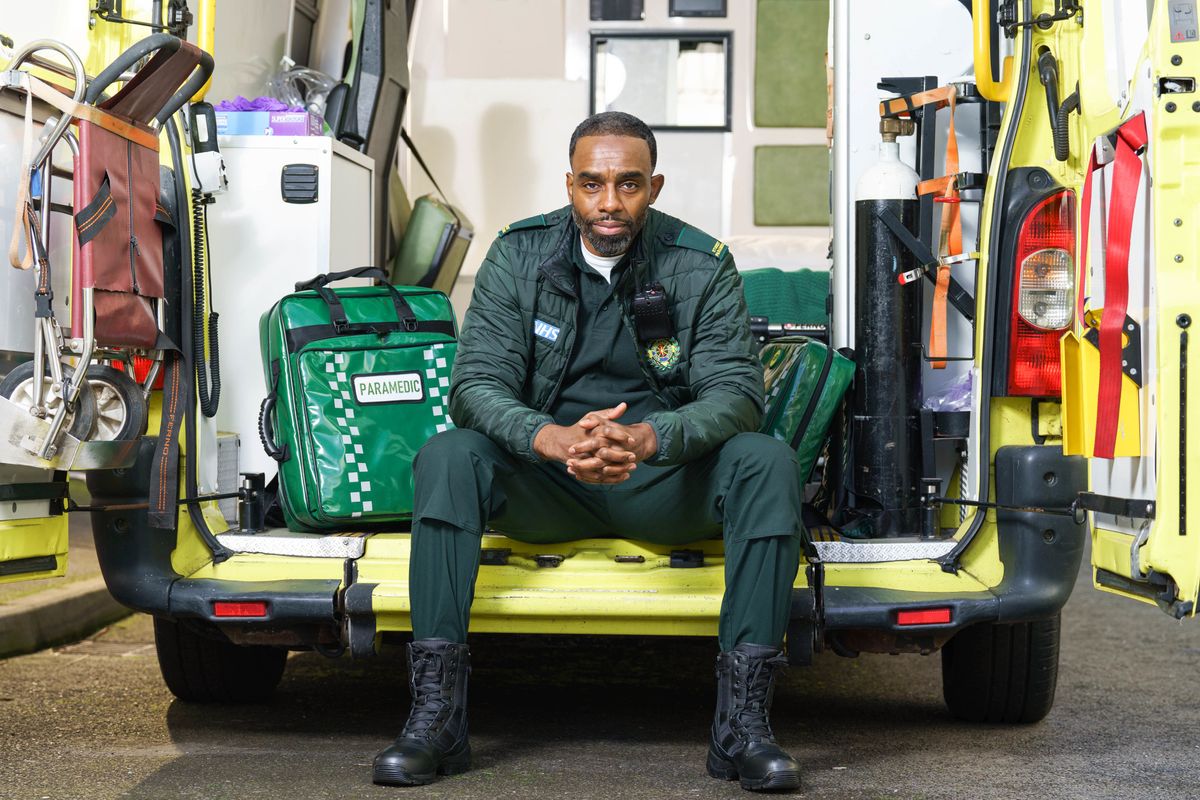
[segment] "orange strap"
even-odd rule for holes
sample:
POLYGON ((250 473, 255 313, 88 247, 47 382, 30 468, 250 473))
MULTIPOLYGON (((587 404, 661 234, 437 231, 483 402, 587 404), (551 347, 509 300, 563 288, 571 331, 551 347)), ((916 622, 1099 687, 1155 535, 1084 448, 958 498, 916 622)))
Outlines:
POLYGON ((902 97, 881 101, 879 111, 881 117, 911 116, 920 107, 933 104, 938 109, 949 107, 950 114, 943 176, 920 183, 917 188, 918 195, 937 194, 935 201, 943 204, 939 242, 939 256, 942 260, 938 266, 931 315, 928 351, 933 369, 944 369, 948 363, 944 359, 948 351, 947 340, 947 322, 948 290, 951 278, 950 267, 943 259, 962 254, 961 221, 957 177, 959 170, 959 155, 954 116, 957 90, 953 84, 902 97))
POLYGON ((897 98, 881 101, 879 111, 881 117, 911 116, 916 109, 929 104, 935 104, 938 109, 948 106, 953 106, 956 89, 952 84, 897 98))
MULTIPOLYGON (((954 85, 939 88, 946 90, 945 104, 950 110, 943 177, 920 183, 917 190, 919 195, 938 193, 934 201, 943 204, 940 229, 938 254, 942 259, 962 254, 962 240, 960 202, 957 183, 959 168, 959 155, 954 116, 956 92, 954 85)), ((943 260, 938 266, 931 314, 928 352, 931 358, 930 366, 935 369, 945 369, 947 361, 940 359, 948 354, 947 335, 947 319, 948 291, 951 275, 950 266, 943 260)))
POLYGON ((28 212, 30 191, 30 165, 33 154, 33 117, 32 94, 27 93, 23 130, 23 139, 22 152, 19 166, 17 195, 15 205, 15 213, 9 249, 10 264, 16 269, 27 270, 33 265, 33 249, 27 237, 24 253, 21 252, 22 236, 29 234, 29 216, 28 212))
POLYGON ((77 120, 85 120, 143 147, 157 152, 159 147, 158 133, 151 127, 134 122, 92 106, 79 103, 66 96, 54 86, 31 75, 28 78, 30 92, 54 107, 77 120))

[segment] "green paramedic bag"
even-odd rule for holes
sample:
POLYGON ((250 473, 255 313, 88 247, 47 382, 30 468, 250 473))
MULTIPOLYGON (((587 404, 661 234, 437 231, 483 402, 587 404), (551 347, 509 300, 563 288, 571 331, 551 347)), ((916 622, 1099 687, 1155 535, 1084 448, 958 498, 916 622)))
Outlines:
POLYGON ((764 368, 766 395, 766 407, 760 431, 788 443, 796 450, 802 474, 807 481, 825 443, 830 425, 854 376, 855 364, 822 342, 797 336, 773 339, 761 349, 760 360, 764 368))
POLYGON ((260 411, 260 435, 266 452, 279 463, 279 502, 289 528, 302 531, 378 527, 406 521, 411 518, 413 495, 411 464, 418 450, 435 434, 453 427, 446 404, 457 339, 453 312, 447 296, 439 291, 387 284, 330 289, 328 283, 350 277, 384 278, 378 267, 326 274, 296 285, 296 293, 283 297, 260 320, 261 348, 269 393, 260 411))

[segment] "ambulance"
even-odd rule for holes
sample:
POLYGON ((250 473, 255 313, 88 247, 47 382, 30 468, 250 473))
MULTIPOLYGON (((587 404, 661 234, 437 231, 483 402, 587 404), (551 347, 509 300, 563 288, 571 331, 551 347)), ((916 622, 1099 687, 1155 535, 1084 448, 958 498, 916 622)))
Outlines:
MULTIPOLYGON (((1200 148, 1199 41, 1196 0, 919 0, 820 0, 800 33, 825 45, 819 80, 827 86, 828 140, 818 130, 803 142, 818 147, 817 178, 801 190, 827 204, 824 227, 792 222, 793 231, 821 238, 823 306, 817 319, 768 320, 763 342, 793 322, 854 363, 854 380, 831 424, 806 495, 806 540, 793 598, 786 648, 793 664, 866 653, 940 654, 946 703, 954 716, 978 722, 1031 723, 1046 717, 1054 702, 1063 610, 1087 553, 1095 588, 1141 602, 1182 621, 1195 615, 1200 582, 1200 521, 1187 500, 1200 471, 1187 468, 1200 434, 1189 435, 1189 366, 1200 350, 1189 342, 1200 299, 1194 275, 1200 256, 1200 148)), ((146 417, 101 441, 84 425, 64 431, 58 451, 30 447, 30 377, 0 383, 0 582, 47 578, 66 572, 68 517, 86 515, 108 589, 126 607, 152 615, 163 679, 177 697, 198 702, 254 702, 275 689, 292 649, 366 658, 409 631, 407 529, 293 532, 263 520, 266 477, 253 463, 259 434, 248 410, 238 426, 246 480, 209 480, 222 439, 193 398, 173 417, 169 390, 96 394, 117 418, 146 417), (149 523, 165 436, 179 436, 174 528, 149 523)), ((487 531, 472 613, 472 631, 501 634, 713 636, 723 591, 722 542, 710 539, 674 549, 621 538, 533 546, 487 531)), ((769 95, 754 70, 783 92, 802 76, 731 45, 766 40, 771 2, 647 2, 639 15, 566 1, 572 41, 585 55, 566 64, 590 95, 571 115, 620 106, 622 91, 603 87, 638 42, 670 38, 676 53, 725 53, 714 78, 725 93, 717 118, 664 121, 662 142, 715 146, 716 164, 681 161, 684 185, 714 168, 718 187, 741 186, 747 163, 783 140, 748 109, 769 95)), ((206 177, 173 161, 164 135, 160 159, 180 188, 173 214, 189 253, 174 255, 186 296, 220 309, 225 398, 265 396, 252 326, 273 298, 258 290, 226 291, 221 262, 237 255, 220 237, 218 195, 207 239, 196 239, 186 223, 203 204, 206 177)), ((404 104, 377 99, 374 112, 395 117, 388 147, 371 153, 376 137, 330 139, 333 155, 372 172, 373 248, 354 258, 386 260, 387 178, 404 104)), ((365 4, 400 62, 393 74, 407 97, 414 41, 442 35, 437 26, 411 26, 421 2, 365 4)), ((81 37, 92 74, 148 32, 121 23, 112 9, 81 37)), ((168 33, 212 50, 218 76, 223 53, 213 45, 210 1, 194 21, 185 3, 150 4, 168 33)), ((738 223, 750 194, 733 191, 714 215, 716 230, 745 270, 757 245, 738 223)), ((213 359, 205 323, 179 343, 187 366, 213 359)), ((252 164, 269 152, 221 139, 234 192, 233 152, 252 164)), ((62 377, 48 376, 50 401, 82 359, 68 347, 62 377)), ((6 371, 45 351, 5 345, 6 371)), ((790 214, 764 189, 757 221, 790 214)), ((266 226, 272 210, 243 210, 249 227, 266 226)), ((203 146, 188 133, 182 158, 203 146)), ((65 65, 65 56, 39 51, 42 61, 65 65)), ((454 289, 459 317, 469 295, 454 289)))

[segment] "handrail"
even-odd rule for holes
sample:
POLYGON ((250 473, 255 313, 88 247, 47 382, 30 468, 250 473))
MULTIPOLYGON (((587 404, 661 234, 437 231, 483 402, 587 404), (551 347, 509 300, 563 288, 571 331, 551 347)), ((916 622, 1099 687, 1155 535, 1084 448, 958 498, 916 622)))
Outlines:
POLYGON ((988 100, 998 102, 1007 102, 1011 94, 1013 74, 1013 60, 1011 56, 1003 58, 1000 81, 996 82, 992 68, 991 35, 991 26, 995 24, 993 17, 992 0, 972 0, 974 71, 977 89, 982 96, 988 100))

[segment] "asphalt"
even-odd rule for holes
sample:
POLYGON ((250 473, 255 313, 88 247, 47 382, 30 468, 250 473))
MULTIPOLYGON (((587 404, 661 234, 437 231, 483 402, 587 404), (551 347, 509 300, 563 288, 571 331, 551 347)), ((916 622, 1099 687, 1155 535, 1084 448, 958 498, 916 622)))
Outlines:
MULTIPOLYGON (((713 700, 713 641, 500 637, 474 639, 471 695, 474 771, 421 789, 391 789, 370 785, 370 758, 396 734, 407 709, 405 671, 398 648, 368 661, 331 660, 313 653, 294 654, 273 702, 243 707, 201 707, 174 701, 159 679, 149 619, 137 615, 76 644, 0 661, 0 799, 300 798, 738 798, 748 794, 703 774, 706 730, 713 700)), ((778 738, 804 763, 806 798, 1155 798, 1195 798, 1200 783, 1200 696, 1195 687, 1200 668, 1200 626, 1172 621, 1156 609, 1093 591, 1083 575, 1066 612, 1057 703, 1045 722, 1028 726, 970 725, 952 720, 941 701, 938 656, 819 656, 814 667, 789 671, 776 696, 774 719, 778 738)))

